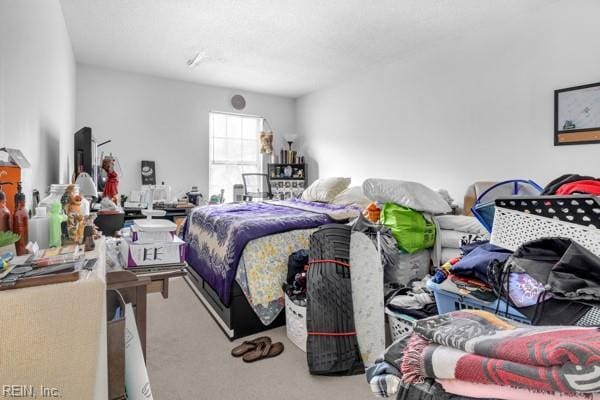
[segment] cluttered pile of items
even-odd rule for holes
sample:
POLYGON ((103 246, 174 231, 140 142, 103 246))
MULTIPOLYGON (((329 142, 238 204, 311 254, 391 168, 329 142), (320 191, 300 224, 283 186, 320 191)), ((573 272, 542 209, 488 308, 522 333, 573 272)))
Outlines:
POLYGON ((600 393, 600 381, 596 372, 600 367, 600 338, 597 327, 600 323, 600 205, 597 179, 570 174, 557 178, 534 196, 499 196, 480 209, 491 208, 492 212, 482 212, 478 217, 489 218, 483 226, 491 227, 490 235, 468 240, 461 238, 460 254, 442 262, 426 285, 433 297, 439 314, 424 318, 413 318, 409 327, 396 336, 394 342, 367 372, 367 378, 376 396, 409 399, 464 399, 481 398, 510 399, 593 398, 600 393))
POLYGON ((185 259, 187 247, 185 242, 180 239, 176 234, 177 225, 171 221, 163 219, 137 219, 130 228, 122 230, 123 238, 118 242, 119 252, 115 253, 108 252, 109 256, 118 259, 112 263, 139 274, 151 272, 159 272, 176 270, 185 267, 185 259))
POLYGON ((27 200, 21 180, 21 170, 32 167, 20 150, 5 148, 1 150, 8 154, 8 160, 0 162, 0 217, 1 251, 4 262, 0 283, 0 288, 23 287, 31 277, 50 277, 56 281, 60 278, 71 279, 77 275, 70 276, 64 275, 83 267, 90 268, 90 264, 82 262, 84 253, 95 249, 95 242, 101 234, 112 235, 123 227, 123 210, 120 206, 118 183, 121 172, 118 160, 111 154, 97 156, 98 148, 110 141, 97 145, 90 128, 86 127, 74 133, 74 158, 75 166, 71 183, 51 185, 48 195, 41 200, 38 190, 33 190, 30 210, 26 209, 27 200), (13 236, 4 233, 12 232, 13 236))
POLYGON ((93 224, 94 215, 90 215, 89 201, 79 194, 78 185, 53 185, 51 194, 40 202, 38 193, 34 190, 33 206, 31 212, 26 209, 26 200, 21 180, 21 169, 31 167, 21 151, 13 149, 3 149, 8 155, 8 161, 3 161, 0 166, 0 173, 6 180, 0 182, 0 250, 2 261, 0 272, 0 290, 72 281, 79 279, 79 270, 92 268, 96 260, 86 260, 84 253, 94 249, 94 241, 98 236, 93 224))
POLYGON ((423 279, 430 273, 431 253, 436 237, 436 226, 432 216, 452 212, 452 207, 444 196, 418 183, 380 179, 367 179, 359 189, 349 188, 347 203, 364 206, 364 213, 349 225, 337 224, 324 225, 311 234, 309 249, 291 254, 288 265, 288 277, 283 289, 286 293, 286 315, 288 338, 306 352, 310 374, 325 375, 343 375, 364 373, 364 367, 372 364, 385 347, 385 323, 382 311, 386 300, 394 312, 404 311, 420 317, 436 314, 435 302, 423 279), (304 329, 304 335, 299 334, 300 327, 304 329))

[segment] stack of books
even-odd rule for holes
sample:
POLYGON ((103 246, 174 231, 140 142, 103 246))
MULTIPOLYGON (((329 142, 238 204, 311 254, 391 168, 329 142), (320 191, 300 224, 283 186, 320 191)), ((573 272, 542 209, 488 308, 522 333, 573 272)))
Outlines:
POLYGON ((168 220, 160 219, 140 219, 135 220, 129 235, 124 237, 122 249, 124 259, 126 260, 127 268, 135 272, 179 269, 185 265, 185 259, 187 248, 186 243, 176 236, 176 224, 168 220))

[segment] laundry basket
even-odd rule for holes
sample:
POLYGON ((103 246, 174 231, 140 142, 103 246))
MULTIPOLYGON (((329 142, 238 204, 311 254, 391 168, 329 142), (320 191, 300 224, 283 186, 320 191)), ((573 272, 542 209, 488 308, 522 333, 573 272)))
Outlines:
POLYGON ((454 311, 463 310, 481 310, 493 313, 497 311, 499 316, 525 324, 531 325, 531 321, 524 315, 501 299, 488 303, 446 291, 442 289, 435 283, 430 280, 427 283, 427 287, 433 291, 439 315, 454 311))
POLYGON ((288 339, 303 351, 306 352, 307 333, 306 316, 306 312, 307 308, 294 303, 286 294, 285 298, 286 328, 288 339))
POLYGON ((395 312, 386 308, 385 312, 387 316, 391 339, 395 341, 407 335, 412 333, 414 325, 416 319, 407 315, 395 312))
POLYGON ((545 196, 501 198, 496 200, 494 224, 490 240, 492 244, 514 251, 524 243, 546 237, 565 237, 575 241, 600 257, 600 201, 598 197, 586 195, 576 195, 574 196, 545 196))

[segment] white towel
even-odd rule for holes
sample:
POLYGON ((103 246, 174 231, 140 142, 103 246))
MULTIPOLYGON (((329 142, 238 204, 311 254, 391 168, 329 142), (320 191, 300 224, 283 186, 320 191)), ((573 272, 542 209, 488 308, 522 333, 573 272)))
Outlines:
POLYGON ((461 245, 461 239, 466 236, 470 234, 467 232, 463 232, 452 230, 440 229, 440 236, 437 240, 441 241, 441 245, 442 249, 445 248, 460 249, 461 245))
POLYGON ((435 267, 439 266, 450 259, 460 255, 460 251, 448 251, 451 250, 457 250, 461 247, 455 244, 457 237, 459 242, 461 237, 470 234, 476 234, 480 235, 484 238, 489 238, 489 234, 475 217, 456 215, 442 215, 433 217, 436 228, 436 241, 432 251, 432 260, 435 267), (452 233, 443 235, 441 231, 456 231, 462 233, 458 238, 459 234, 452 233), (449 246, 448 248, 444 245, 443 241, 449 246), (443 249, 446 254, 442 257, 443 249), (452 257, 448 258, 451 254, 452 257))

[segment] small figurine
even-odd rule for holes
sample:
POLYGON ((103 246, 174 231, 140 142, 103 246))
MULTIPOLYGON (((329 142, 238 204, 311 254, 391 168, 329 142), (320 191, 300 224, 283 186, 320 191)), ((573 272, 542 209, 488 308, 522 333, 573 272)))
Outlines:
POLYGON ((71 196, 74 192, 74 186, 75 185, 72 184, 68 185, 60 200, 61 206, 65 212, 66 214, 66 209, 70 201, 71 196))
POLYGON ((84 231, 83 234, 84 237, 83 242, 85 246, 85 251, 91 251, 95 249, 95 243, 94 241, 96 237, 97 233, 93 222, 97 215, 93 213, 85 217, 84 231))
POLYGON ((84 216, 81 210, 82 197, 76 194, 75 195, 71 189, 68 203, 65 208, 65 212, 67 217, 67 232, 69 239, 78 244, 82 243, 84 235, 84 216))
POLYGON ((103 159, 102 165, 102 169, 107 173, 107 179, 104 186, 103 197, 108 198, 118 205, 118 176, 114 168, 115 160, 113 156, 108 156, 103 159))
POLYGON ((57 201, 51 204, 49 214, 49 247, 59 247, 63 244, 61 238, 62 234, 61 223, 67 220, 67 216, 62 213, 61 204, 57 201))

